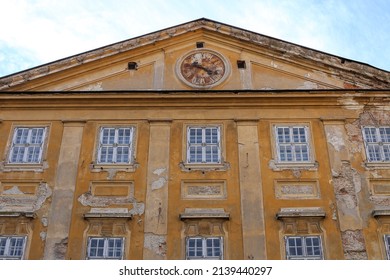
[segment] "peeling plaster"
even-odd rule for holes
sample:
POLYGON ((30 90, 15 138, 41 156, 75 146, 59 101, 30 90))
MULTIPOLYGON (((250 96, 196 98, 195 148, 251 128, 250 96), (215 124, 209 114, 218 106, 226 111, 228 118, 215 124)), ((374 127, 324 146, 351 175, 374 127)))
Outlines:
POLYGON ((101 91, 103 90, 102 86, 102 82, 97 82, 97 83, 90 85, 85 88, 86 91, 101 91))
POLYGON ((30 212, 34 212, 40 209, 46 200, 48 198, 52 195, 52 191, 50 187, 45 183, 41 183, 37 189, 36 195, 24 195, 24 193, 20 194, 17 190, 21 190, 16 186, 9 190, 6 191, 12 190, 10 195, 4 192, 0 197, 0 208, 4 211, 13 211, 30 212), (15 192, 17 192, 18 196, 14 196, 15 192))
POLYGON ((133 207, 129 212, 130 214, 135 215, 143 215, 145 211, 145 205, 144 203, 140 203, 134 202, 133 207))
POLYGON ((318 89, 318 84, 315 83, 310 81, 304 81, 303 85, 298 87, 297 89, 318 89))
POLYGON ((343 162, 339 172, 333 174, 333 182, 335 194, 336 198, 341 230, 354 230, 361 229, 363 225, 358 206, 358 195, 361 191, 362 185, 361 181, 362 179, 361 175, 354 169, 351 166, 349 162, 343 162))
POLYGON ((278 68, 279 66, 273 61, 271 61, 271 67, 278 68))
POLYGON ((43 241, 47 240, 46 239, 47 233, 45 231, 41 231, 43 232, 40 232, 40 239, 43 241))
POLYGON ((63 239, 60 242, 56 243, 55 242, 54 249, 55 259, 58 260, 63 260, 65 259, 65 255, 68 247, 68 239, 67 237, 63 239))
POLYGON ((354 97, 349 97, 343 96, 338 99, 338 103, 344 107, 345 109, 350 110, 360 110, 364 108, 364 104, 360 104, 358 101, 354 100, 354 97))
POLYGON ((134 197, 130 195, 126 197, 118 197, 98 196, 94 196, 91 192, 87 192, 79 196, 78 200, 83 206, 100 207, 108 206, 118 204, 135 203, 137 202, 135 198, 134 197))
POLYGON ((42 217, 41 220, 42 225, 45 227, 49 226, 48 225, 48 218, 46 217, 42 217))
POLYGON ((151 185, 151 189, 154 190, 160 189, 164 187, 165 186, 167 182, 167 178, 166 175, 162 176, 167 170, 167 168, 158 168, 153 171, 153 174, 159 176, 159 178, 155 180, 152 181, 151 185))
POLYGON ((341 232, 341 233, 344 252, 345 258, 348 259, 353 259, 357 260, 362 259, 367 259, 367 255, 365 242, 363 232, 360 230, 348 230, 341 232))
POLYGON ((129 211, 129 213, 135 215, 140 215, 144 214, 145 208, 145 204, 137 201, 135 197, 133 196, 134 190, 132 189, 127 197, 122 197, 100 196, 95 196, 89 191, 79 196, 78 200, 83 206, 98 207, 108 207, 114 205, 121 205, 126 204, 134 206, 129 211))
POLYGON ((4 193, 2 194, 7 195, 14 195, 25 194, 17 187, 19 186, 13 186, 12 188, 2 192, 4 193))
POLYGON ((151 187, 152 190, 160 189, 160 188, 164 187, 167 181, 165 178, 159 178, 159 179, 152 182, 151 187))
POLYGON ((160 176, 165 172, 166 172, 166 168, 159 168, 155 170, 154 169, 153 174, 160 176))
POLYGON ((164 235, 159 235, 151 233, 145 233, 144 238, 144 248, 145 248, 149 250, 156 255, 161 257, 165 257, 166 255, 167 247, 166 236, 164 235))
POLYGON ((326 136, 329 144, 330 143, 334 148, 337 152, 338 152, 345 148, 345 143, 343 137, 343 132, 341 127, 331 127, 326 130, 326 136), (330 129, 331 129, 331 131, 327 130, 330 129))

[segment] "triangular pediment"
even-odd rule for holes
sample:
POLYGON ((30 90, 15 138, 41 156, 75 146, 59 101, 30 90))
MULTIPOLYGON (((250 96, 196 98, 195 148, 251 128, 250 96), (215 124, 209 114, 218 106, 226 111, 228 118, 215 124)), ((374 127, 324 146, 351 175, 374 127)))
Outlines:
POLYGON ((232 26, 206 19, 200 19, 120 42, 10 75, 0 79, 0 91, 83 91, 180 90, 233 90, 334 89, 357 88, 388 88, 390 84, 390 73, 359 62, 349 60, 232 26), (203 60, 195 57, 204 56, 203 60))

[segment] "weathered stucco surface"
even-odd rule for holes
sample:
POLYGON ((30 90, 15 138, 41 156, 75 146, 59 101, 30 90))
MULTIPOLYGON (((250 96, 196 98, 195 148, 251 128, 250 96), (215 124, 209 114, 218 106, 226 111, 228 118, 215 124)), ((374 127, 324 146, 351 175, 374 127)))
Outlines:
POLYGON ((260 169, 258 135, 258 121, 238 121, 237 124, 238 139, 239 159, 240 188, 241 200, 241 215, 243 231, 243 246, 245 259, 265 259, 266 257, 265 226, 261 175, 258 171, 260 169))
POLYGON ((167 235, 168 219, 168 184, 169 164, 170 122, 155 121, 157 122, 151 122, 150 131, 150 140, 148 166, 147 187, 146 196, 145 225, 144 230, 145 234, 144 245, 144 259, 162 259, 166 258, 165 247, 167 235))
POLYGON ((362 127, 367 126, 388 126, 390 123, 390 115, 386 107, 367 106, 351 99, 347 102, 341 102, 349 110, 354 109, 356 113, 356 118, 332 123, 332 122, 327 123, 325 127, 331 161, 334 190, 337 203, 338 220, 341 232, 345 258, 348 259, 367 259, 369 252, 376 258, 379 256, 377 247, 370 242, 366 242, 366 238, 370 238, 369 229, 374 224, 372 214, 373 209, 388 209, 390 205, 390 197, 385 195, 374 195, 370 186, 372 180, 377 179, 386 180, 390 175, 387 166, 380 163, 376 164, 368 163, 366 157, 362 131, 362 127), (351 108, 353 102, 354 108, 351 108))
POLYGON ((71 221, 71 216, 73 207, 74 193, 76 182, 81 143, 84 123, 76 122, 64 123, 64 128, 62 141, 58 164, 56 182, 53 193, 52 206, 49 213, 48 222, 49 226, 47 231, 44 258, 47 259, 65 259, 66 248, 68 243, 68 238, 71 221))

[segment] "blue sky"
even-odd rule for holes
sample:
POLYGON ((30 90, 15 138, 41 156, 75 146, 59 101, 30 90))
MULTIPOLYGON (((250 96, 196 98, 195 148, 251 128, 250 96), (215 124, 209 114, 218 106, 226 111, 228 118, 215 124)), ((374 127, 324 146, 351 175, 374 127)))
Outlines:
POLYGON ((0 76, 4 76, 36 66, 120 41, 204 17, 217 21, 350 59, 359 61, 385 70, 390 71, 390 1, 386 0, 240 0, 233 1, 225 0, 67 0, 0 0, 0 76))

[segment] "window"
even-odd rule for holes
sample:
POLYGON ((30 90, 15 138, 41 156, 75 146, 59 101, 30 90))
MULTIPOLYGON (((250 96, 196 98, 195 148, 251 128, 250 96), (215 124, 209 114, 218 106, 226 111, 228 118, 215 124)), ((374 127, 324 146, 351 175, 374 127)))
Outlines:
POLYGON ((289 236, 285 238, 286 254, 287 259, 294 260, 306 260, 310 259, 317 260, 323 259, 321 240, 320 236, 289 236))
POLYGON ((187 163, 196 163, 217 164, 221 163, 221 159, 220 126, 208 126, 206 127, 188 127, 187 132, 187 163))
POLYGON ((187 259, 222 259, 223 253, 223 241, 222 237, 210 237, 206 238, 200 237, 191 237, 187 238, 186 251, 186 255, 187 259))
POLYGON ((100 131, 98 153, 98 163, 103 164, 125 164, 132 163, 133 159, 133 150, 134 127, 124 127, 120 128, 108 127, 102 127, 100 131))
POLYGON ((387 255, 387 257, 390 261, 390 236, 389 234, 384 236, 385 242, 386 251, 387 255))
POLYGON ((379 162, 390 161, 390 127, 363 127, 363 134, 366 151, 368 162, 379 162))
POLYGON ((14 236, 0 236, 0 259, 22 259, 23 257, 25 245, 26 237, 14 236))
POLYGON ((104 238, 90 237, 88 241, 87 259, 123 259, 124 238, 104 238))
POLYGON ((29 163, 40 163, 42 159, 43 147, 46 132, 46 128, 42 127, 17 127, 14 131, 8 163, 13 163, 22 164, 29 163))
POLYGON ((276 126, 275 129, 277 152, 278 162, 311 162, 310 154, 308 134, 308 126, 276 126))

